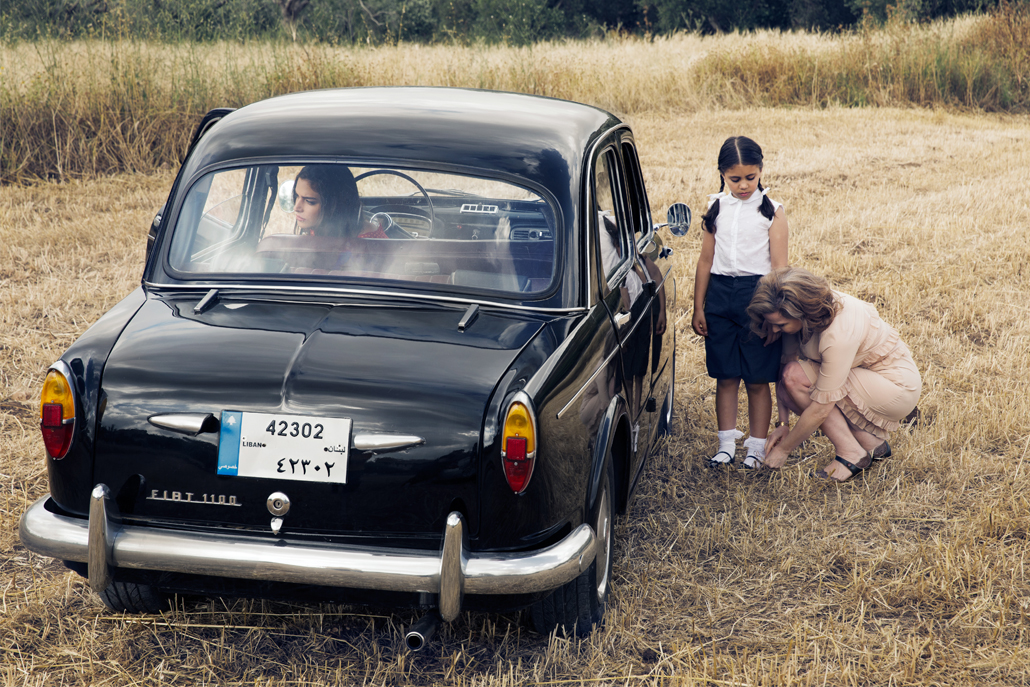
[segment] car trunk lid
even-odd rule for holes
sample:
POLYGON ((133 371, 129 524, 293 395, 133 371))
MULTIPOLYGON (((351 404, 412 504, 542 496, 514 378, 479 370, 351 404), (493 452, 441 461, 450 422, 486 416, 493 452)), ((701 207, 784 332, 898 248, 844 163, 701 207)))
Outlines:
POLYGON ((520 351, 543 326, 536 317, 508 312, 483 312, 469 328, 458 330, 465 310, 446 306, 355 302, 338 304, 223 299, 201 313, 194 312, 196 298, 151 297, 132 321, 112 351, 103 375, 104 404, 97 432, 94 481, 108 484, 126 518, 160 523, 271 530, 273 493, 285 495, 291 504, 282 521, 282 532, 315 536, 396 537, 403 546, 421 540, 434 547, 450 510, 476 514, 478 463, 484 410, 497 382, 520 351), (219 474, 219 422, 227 412, 269 414, 302 427, 323 418, 349 418, 352 437, 363 437, 364 449, 350 445, 344 482, 219 474), (185 415, 195 418, 211 415, 200 428, 169 428, 162 418, 185 415), (376 449, 377 438, 411 437, 398 448, 376 449))

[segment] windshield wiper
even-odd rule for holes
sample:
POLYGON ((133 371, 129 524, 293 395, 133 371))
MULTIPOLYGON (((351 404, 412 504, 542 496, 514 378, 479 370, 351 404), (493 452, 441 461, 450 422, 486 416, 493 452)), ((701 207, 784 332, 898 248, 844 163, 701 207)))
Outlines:
POLYGON ((479 304, 471 304, 467 309, 458 324, 458 332, 465 332, 478 317, 479 313, 479 304))
POLYGON ((207 293, 196 305, 193 310, 194 314, 201 314, 209 307, 215 303, 218 295, 218 289, 213 288, 207 292, 207 293))

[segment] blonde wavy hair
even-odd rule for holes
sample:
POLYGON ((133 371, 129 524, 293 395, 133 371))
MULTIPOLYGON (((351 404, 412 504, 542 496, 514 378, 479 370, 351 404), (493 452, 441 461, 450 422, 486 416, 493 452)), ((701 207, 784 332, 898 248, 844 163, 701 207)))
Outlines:
POLYGON ((827 328, 832 322, 841 307, 826 279, 801 268, 787 267, 774 270, 760 279, 747 311, 751 321, 751 330, 768 342, 779 337, 764 317, 776 313, 801 322, 800 339, 804 342, 827 328))

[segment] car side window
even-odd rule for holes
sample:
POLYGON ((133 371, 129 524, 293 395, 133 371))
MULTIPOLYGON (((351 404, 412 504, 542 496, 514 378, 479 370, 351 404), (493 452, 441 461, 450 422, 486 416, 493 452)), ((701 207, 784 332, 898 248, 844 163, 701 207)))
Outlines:
POLYGON ((605 282, 612 277, 627 260, 629 256, 625 234, 619 226, 622 214, 616 200, 622 197, 617 158, 613 149, 607 148, 596 158, 594 166, 594 214, 596 221, 599 249, 605 282))
POLYGON ((638 242, 645 237, 649 237, 652 230, 652 225, 649 204, 635 147, 630 141, 624 141, 621 146, 625 167, 628 192, 628 206, 627 213, 633 227, 634 239, 638 242))
POLYGON ((205 203, 198 230, 198 236, 204 239, 208 246, 230 237, 239 220, 242 206, 245 170, 228 170, 214 176, 205 203))
POLYGON ((172 246, 172 254, 175 260, 183 260, 187 254, 203 253, 227 242, 235 236, 240 228, 241 211, 243 206, 246 170, 230 170, 207 175, 195 184, 182 210, 182 216, 196 225, 196 231, 187 236, 177 236, 172 246))

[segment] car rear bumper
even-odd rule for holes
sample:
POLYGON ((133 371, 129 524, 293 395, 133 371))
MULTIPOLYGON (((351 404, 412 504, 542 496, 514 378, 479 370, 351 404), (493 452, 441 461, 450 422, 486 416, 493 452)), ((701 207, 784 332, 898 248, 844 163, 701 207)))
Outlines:
POLYGON ((447 516, 443 545, 439 553, 299 541, 286 536, 271 538, 239 534, 194 532, 119 524, 117 510, 104 485, 97 485, 92 492, 89 520, 55 513, 46 507, 48 496, 37 501, 22 515, 19 538, 28 550, 62 560, 88 563, 90 585, 99 592, 109 586, 114 567, 353 588, 438 594, 440 617, 452 621, 460 612, 463 594, 515 594, 539 592, 557 588, 584 572, 594 560, 597 542, 591 526, 582 524, 560 542, 541 550, 512 553, 469 552, 464 518, 456 511, 447 516))

